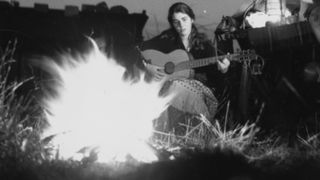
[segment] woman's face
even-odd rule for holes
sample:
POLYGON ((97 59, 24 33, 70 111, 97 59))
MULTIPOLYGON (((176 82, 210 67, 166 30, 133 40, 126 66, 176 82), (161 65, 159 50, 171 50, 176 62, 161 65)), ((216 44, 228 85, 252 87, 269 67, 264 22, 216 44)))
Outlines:
POLYGON ((181 37, 189 37, 190 33, 191 33, 192 25, 194 21, 190 16, 184 13, 178 12, 176 13, 174 13, 172 17, 172 22, 173 26, 177 32, 180 36, 181 37))

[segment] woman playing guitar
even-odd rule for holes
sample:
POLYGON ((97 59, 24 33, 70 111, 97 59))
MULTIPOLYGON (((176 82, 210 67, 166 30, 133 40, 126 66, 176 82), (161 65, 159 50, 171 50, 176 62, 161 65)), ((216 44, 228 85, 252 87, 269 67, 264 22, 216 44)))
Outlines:
POLYGON ((217 77, 222 74, 227 72, 230 62, 227 58, 223 58, 214 64, 197 68, 190 69, 186 68, 185 70, 177 72, 172 71, 171 74, 167 72, 163 65, 170 61, 175 62, 188 61, 197 61, 196 59, 214 56, 215 52, 213 45, 201 32, 200 34, 194 24, 195 18, 193 10, 185 3, 179 2, 174 4, 169 8, 168 17, 170 28, 164 31, 159 35, 149 40, 142 43, 140 47, 142 54, 146 60, 145 66, 148 73, 156 81, 165 80, 162 92, 164 94, 172 92, 176 94, 169 107, 161 116, 156 123, 157 128, 165 131, 169 131, 177 127, 178 123, 184 122, 189 115, 197 115, 201 114, 205 116, 209 119, 213 118, 216 112, 217 104, 218 103, 211 89, 217 81, 217 77))

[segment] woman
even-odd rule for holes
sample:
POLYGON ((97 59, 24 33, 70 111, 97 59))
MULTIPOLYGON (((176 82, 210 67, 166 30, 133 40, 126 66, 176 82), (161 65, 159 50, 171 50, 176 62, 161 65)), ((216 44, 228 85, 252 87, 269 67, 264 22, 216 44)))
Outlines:
POLYGON ((215 81, 209 78, 215 77, 216 73, 214 69, 218 69, 220 73, 226 73, 230 64, 229 59, 224 59, 221 61, 217 61, 216 65, 195 68, 190 70, 185 77, 177 76, 174 74, 168 78, 163 66, 156 66, 157 62, 152 62, 153 60, 147 52, 151 49, 170 55, 177 50, 181 50, 178 52, 185 52, 190 61, 197 61, 198 58, 213 57, 215 52, 211 42, 206 38, 204 34, 199 33, 195 25, 194 26, 195 16, 193 11, 187 4, 180 2, 174 4, 169 8, 168 17, 170 28, 159 35, 143 43, 140 48, 143 52, 144 58, 151 61, 151 63, 145 63, 147 71, 152 75, 153 79, 159 81, 166 78, 166 82, 163 87, 161 93, 176 93, 175 97, 172 101, 169 108, 162 115, 157 121, 158 125, 156 126, 162 130, 169 131, 173 128, 176 128, 179 122, 184 122, 190 118, 190 116, 202 114, 206 116, 209 120, 214 117, 217 106, 217 101, 210 88, 206 87, 207 86, 212 87, 215 81))

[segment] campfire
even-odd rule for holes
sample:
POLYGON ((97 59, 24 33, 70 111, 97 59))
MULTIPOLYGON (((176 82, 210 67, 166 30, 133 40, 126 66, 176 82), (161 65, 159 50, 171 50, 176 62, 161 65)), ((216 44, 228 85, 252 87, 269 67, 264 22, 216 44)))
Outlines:
POLYGON ((148 144, 148 140, 151 136, 153 131, 153 127, 152 123, 167 106, 170 100, 170 96, 166 97, 159 97, 158 93, 161 86, 161 82, 145 82, 143 79, 143 72, 139 81, 135 82, 123 79, 125 68, 117 64, 116 60, 107 56, 99 50, 95 42, 91 40, 93 46, 89 53, 82 56, 73 57, 67 54, 61 54, 62 65, 52 60, 46 58, 47 66, 56 81, 55 85, 53 88, 56 92, 56 96, 49 96, 44 99, 44 104, 46 107, 46 113, 50 126, 42 135, 43 138, 54 136, 51 143, 60 159, 70 159, 80 160, 93 152, 96 153, 98 162, 125 161, 128 156, 142 162, 150 162, 158 160, 148 144))

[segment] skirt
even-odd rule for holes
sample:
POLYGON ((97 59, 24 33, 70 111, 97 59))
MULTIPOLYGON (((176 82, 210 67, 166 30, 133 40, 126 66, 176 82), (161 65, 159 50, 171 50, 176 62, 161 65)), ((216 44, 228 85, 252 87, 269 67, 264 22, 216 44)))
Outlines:
POLYGON ((169 94, 174 93, 175 95, 167 109, 165 110, 155 122, 155 129, 164 132, 169 132, 177 128, 181 124, 196 124, 196 122, 192 122, 195 116, 203 115, 210 120, 215 116, 218 105, 218 101, 211 90, 198 80, 184 78, 182 79, 174 79, 166 81, 163 86, 160 92, 160 96, 165 96, 169 94))

